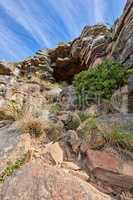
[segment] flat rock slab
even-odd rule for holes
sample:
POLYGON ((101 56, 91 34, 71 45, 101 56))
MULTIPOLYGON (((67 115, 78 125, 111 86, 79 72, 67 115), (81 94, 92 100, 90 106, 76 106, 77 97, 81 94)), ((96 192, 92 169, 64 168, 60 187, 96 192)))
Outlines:
POLYGON ((30 148, 30 136, 29 136, 26 134, 21 134, 19 130, 17 128, 14 123, 13 124, 9 124, 0 129, 0 174, 1 174, 3 170, 7 167, 9 163, 13 163, 18 159, 20 159, 24 157, 30 148))
POLYGON ((109 185, 118 186, 125 189, 129 189, 133 188, 133 162, 131 161, 126 161, 112 153, 104 151, 97 151, 91 150, 89 149, 86 154, 87 154, 86 164, 88 168, 94 175, 96 177, 102 181, 103 181, 109 184, 109 185))
POLYGON ((105 131, 112 131, 112 128, 117 127, 117 126, 128 132, 129 132, 133 133, 133 114, 131 113, 125 114, 120 113, 116 114, 111 114, 102 116, 98 118, 97 119, 97 123, 99 130, 103 131, 107 130, 105 131))
POLYGON ((2 128, 0 128, 0 159, 6 156, 6 154, 7 154, 11 151, 13 150, 14 146, 16 146, 20 138, 20 133, 13 124, 11 126, 10 124, 2 128))
POLYGON ((39 161, 40 162, 36 161, 33 163, 29 164, 26 166, 22 168, 16 173, 12 176, 7 179, 1 187, 0 190, 0 200, 55 200, 109 200, 113 199, 109 196, 105 194, 100 192, 91 185, 84 181, 79 178, 76 177, 69 174, 62 169, 61 169, 54 167, 49 166, 45 166, 39 161))

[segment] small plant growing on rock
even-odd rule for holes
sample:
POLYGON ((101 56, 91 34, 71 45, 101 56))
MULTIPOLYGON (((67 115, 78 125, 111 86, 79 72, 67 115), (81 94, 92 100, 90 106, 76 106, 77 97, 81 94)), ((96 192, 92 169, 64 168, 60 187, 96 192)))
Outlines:
POLYGON ((124 132, 126 131, 119 129, 121 128, 113 128, 112 132, 108 134, 105 134, 104 136, 106 139, 106 141, 113 145, 117 147, 119 147, 123 149, 125 149, 129 151, 133 152, 133 133, 129 132, 124 132))
POLYGON ((61 110, 61 108, 59 104, 57 103, 55 103, 51 105, 50 110, 51 113, 58 114, 61 110))
POLYGON ((22 104, 18 103, 15 101, 10 101, 8 105, 8 108, 7 109, 10 116, 13 116, 11 117, 15 119, 13 120, 18 120, 22 118, 25 112, 26 114, 27 111, 26 104, 22 104))
POLYGON ((81 122, 83 122, 88 119, 90 115, 86 112, 84 111, 80 111, 78 114, 80 118, 81 122))
POLYGON ((16 160, 15 162, 8 165, 5 169, 0 175, 0 182, 3 182, 6 178, 6 177, 10 176, 17 170, 22 166, 23 166, 26 161, 26 156, 25 154, 24 158, 16 160))
POLYGON ((94 117, 90 117, 84 121, 78 129, 78 132, 81 137, 86 138, 91 135, 95 132, 96 129, 97 131, 96 119, 94 117))

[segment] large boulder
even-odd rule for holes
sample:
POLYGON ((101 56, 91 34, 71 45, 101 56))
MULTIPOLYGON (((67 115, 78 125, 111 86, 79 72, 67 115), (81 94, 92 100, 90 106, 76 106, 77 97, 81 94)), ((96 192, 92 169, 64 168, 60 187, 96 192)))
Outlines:
POLYGON ((0 174, 7 168, 9 164, 13 163, 18 159, 22 159, 26 154, 30 148, 30 139, 28 135, 21 135, 20 131, 17 127, 15 123, 12 124, 12 122, 8 120, 4 120, 6 121, 1 121, 0 124, 1 128, 0 126, 0 174))
POLYGON ((10 75, 12 72, 13 68, 13 64, 6 62, 0 62, 0 75, 10 75))
POLYGON ((81 122, 80 118, 77 113, 71 112, 63 112, 61 113, 60 113, 59 117, 58 115, 59 118, 63 123, 66 130, 76 130, 79 126, 81 122))
POLYGON ((106 184, 113 186, 119 187, 123 189, 128 189, 126 190, 132 189, 133 181, 133 175, 132 171, 133 167, 133 162, 131 161, 126 161, 121 158, 113 153, 104 151, 97 151, 91 150, 89 149, 86 154, 87 154, 87 166, 90 171, 96 178, 101 180, 102 182, 106 182, 106 184))
POLYGON ((36 161, 35 163, 26 166, 21 169, 12 176, 5 181, 0 190, 0 199, 3 200, 19 200, 17 199, 24 200, 31 200, 35 199, 42 200, 40 199, 47 200, 68 200, 72 199, 79 200, 94 200, 98 199, 103 200, 111 200, 112 198, 107 195, 100 192, 93 187, 93 186, 77 177, 73 176, 69 174, 63 170, 56 168, 57 167, 44 166, 44 164, 36 161))
POLYGON ((63 111, 64 110, 71 111, 76 109, 77 108, 76 101, 76 92, 74 87, 73 86, 70 86, 63 88, 59 96, 59 97, 58 101, 63 111))

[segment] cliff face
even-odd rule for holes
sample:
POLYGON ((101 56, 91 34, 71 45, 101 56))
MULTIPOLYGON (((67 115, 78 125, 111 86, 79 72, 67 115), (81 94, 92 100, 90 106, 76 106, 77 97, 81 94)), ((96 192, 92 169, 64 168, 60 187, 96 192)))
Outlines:
MULTIPOLYGON (((67 200, 71 199, 78 200, 129 200, 133 199, 133 113, 128 113, 127 108, 127 100, 130 106, 128 109, 132 112, 133 104, 133 78, 129 78, 129 90, 125 87, 116 91, 112 98, 112 102, 104 101, 97 103, 93 102, 82 102, 81 98, 78 106, 76 103, 77 98, 75 89, 73 85, 63 84, 58 81, 69 80, 76 74, 83 70, 95 67, 105 59, 114 59, 121 63, 126 67, 133 67, 133 0, 128 0, 122 16, 120 18, 111 29, 104 25, 86 26, 83 30, 80 36, 73 41, 68 43, 60 43, 55 49, 42 50, 38 52, 32 57, 28 58, 21 62, 16 63, 0 62, 0 200, 49 200, 67 200), (80 103, 85 104, 82 109, 80 103)), ((87 99, 85 94, 83 101, 87 99)), ((104 86, 106 90, 108 86, 104 86)), ((119 73, 115 72, 116 76, 119 73)))
POLYGON ((120 18, 116 24, 113 29, 113 35, 112 52, 112 56, 119 62, 128 67, 132 67, 133 65, 133 2, 132 0, 128 0, 124 10, 123 14, 120 18))
POLYGON ((127 67, 133 67, 133 0, 128 0, 123 13, 121 16, 110 30, 107 26, 101 24, 92 26, 86 26, 83 30, 80 36, 73 41, 68 43, 61 43, 54 49, 43 50, 39 52, 33 57, 20 63, 19 67, 22 73, 33 72, 37 71, 38 75, 40 72, 42 78, 54 81, 53 80, 52 75, 53 75, 55 79, 59 81, 71 79, 73 76, 83 70, 94 67, 99 64, 105 59, 114 59, 122 64, 127 67))
POLYGON ((77 38, 73 41, 69 43, 61 43, 54 49, 42 50, 38 52, 35 56, 31 58, 21 62, 19 65, 19 69, 21 70, 21 74, 27 74, 27 72, 36 72, 39 74, 41 71, 41 77, 45 79, 52 80, 51 76, 53 73, 53 76, 57 81, 70 80, 73 76, 81 71, 89 68, 94 67, 98 64, 100 64, 107 56, 111 54, 112 34, 111 30, 110 30, 104 25, 102 25, 98 24, 100 25, 90 26, 86 26, 83 30, 79 38, 77 38))

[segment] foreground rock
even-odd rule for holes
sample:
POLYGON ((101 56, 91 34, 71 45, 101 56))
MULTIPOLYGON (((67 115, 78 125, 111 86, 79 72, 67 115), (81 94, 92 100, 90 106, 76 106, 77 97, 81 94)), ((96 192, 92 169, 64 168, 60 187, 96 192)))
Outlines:
POLYGON ((102 193, 97 190, 91 185, 74 176, 71 175, 60 169, 54 168, 56 167, 44 166, 41 162, 37 162, 26 166, 17 172, 11 177, 7 179, 3 185, 0 190, 0 199, 3 200, 19 200, 17 199, 24 200, 31 200, 35 199, 42 200, 40 199, 47 200, 69 200, 73 199, 78 200, 99 200, 111 200, 112 198, 107 195, 102 193))
POLYGON ((88 150, 87 153, 87 165, 92 174, 98 179, 99 179, 107 185, 111 185, 114 189, 114 190, 118 187, 122 189, 123 190, 128 190, 132 189, 133 185, 133 162, 129 161, 125 161, 118 156, 120 155, 116 155, 112 153, 104 151, 100 151, 88 150))
POLYGON ((0 75, 10 75, 12 72, 13 68, 13 64, 6 62, 0 62, 0 75))
POLYGON ((21 135, 20 131, 16 128, 15 124, 11 124, 11 122, 9 121, 1 121, 1 123, 0 123, 3 127, 0 128, 0 176, 3 171, 10 163, 14 162, 18 159, 22 159, 26 154, 30 148, 30 137, 29 139, 28 135, 21 135))

